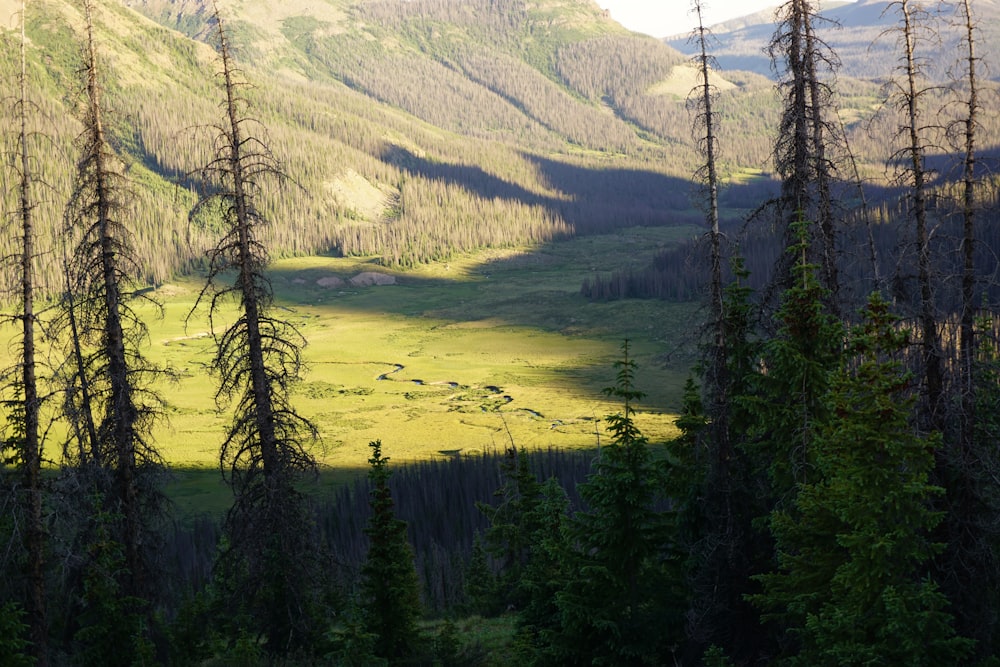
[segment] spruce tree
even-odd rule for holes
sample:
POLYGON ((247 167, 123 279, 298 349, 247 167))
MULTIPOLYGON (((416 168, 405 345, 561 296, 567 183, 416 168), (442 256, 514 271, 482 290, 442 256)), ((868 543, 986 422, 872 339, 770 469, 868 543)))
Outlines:
POLYGON ((531 540, 537 526, 532 524, 533 510, 540 499, 540 484, 530 469, 526 451, 512 447, 508 448, 501 466, 502 485, 494 494, 499 500, 498 504, 477 503, 477 507, 487 516, 490 524, 483 537, 483 546, 498 565, 499 571, 491 599, 487 605, 488 610, 498 612, 510 607, 519 608, 525 603, 518 583, 530 556, 531 540))
POLYGON ((605 393, 623 401, 623 412, 607 417, 612 442, 603 449, 586 482, 579 489, 587 509, 573 516, 570 534, 575 547, 569 564, 572 575, 556 597, 562 624, 553 649, 566 664, 662 664, 668 649, 682 634, 681 615, 670 586, 676 585, 677 563, 669 549, 673 531, 672 517, 662 506, 663 477, 655 465, 646 440, 634 421, 634 403, 644 395, 634 385, 636 366, 627 340, 623 346, 623 360, 616 363, 618 382, 605 393))
MULTIPOLYGON (((754 451, 747 434, 755 429, 757 414, 752 395, 759 385, 758 366, 762 343, 754 336, 755 310, 741 258, 737 255, 731 260, 734 279, 724 290, 725 385, 723 392, 728 399, 721 425, 718 414, 704 404, 693 379, 686 387, 682 412, 676 423, 682 435, 670 443, 666 487, 677 513, 677 541, 682 553, 688 553, 683 571, 688 600, 686 618, 687 650, 682 658, 694 660, 713 643, 742 661, 767 652, 768 634, 760 628, 759 613, 744 597, 757 588, 751 577, 767 568, 772 554, 769 537, 757 521, 771 510, 761 489, 766 487, 767 472, 753 463, 754 451)), ((706 366, 715 362, 710 358, 703 362, 706 366)))
POLYGON ((830 416, 811 436, 812 475, 800 485, 792 506, 776 509, 771 521, 778 548, 779 571, 760 577, 766 592, 754 598, 766 611, 781 619, 797 642, 788 648, 788 664, 802 665, 891 664, 922 665, 959 664, 971 647, 970 641, 956 637, 945 597, 928 576, 929 561, 944 546, 930 542, 930 532, 944 517, 931 508, 931 500, 943 491, 928 482, 938 438, 919 435, 912 422, 914 402, 909 373, 905 371, 899 355, 908 343, 908 331, 898 328, 886 302, 878 295, 871 296, 860 326, 852 331, 850 349, 831 382, 825 399, 830 416))
POLYGON ((569 500, 565 490, 553 476, 540 485, 538 503, 528 512, 527 523, 535 527, 531 536, 529 557, 518 584, 524 606, 518 610, 515 644, 515 653, 519 662, 535 665, 562 665, 562 657, 554 650, 561 628, 557 595, 565 586, 568 579, 573 576, 569 522, 569 500))
POLYGON ((819 267, 808 260, 810 224, 801 219, 791 227, 796 241, 786 252, 794 259, 793 281, 783 296, 781 307, 776 316, 779 328, 775 337, 763 344, 761 368, 744 398, 745 408, 754 413, 749 450, 760 466, 766 467, 770 481, 769 502, 774 506, 785 506, 794 498, 798 485, 809 481, 813 467, 811 442, 817 430, 828 418, 829 410, 825 400, 831 374, 841 358, 843 326, 829 311, 826 301, 828 293, 818 282, 817 273, 819 267))
POLYGON ((374 441, 369 444, 371 451, 369 477, 372 484, 370 503, 372 514, 364 531, 371 541, 362 572, 361 598, 363 631, 377 637, 375 648, 376 655, 389 660, 390 664, 405 660, 417 651, 419 634, 416 624, 421 615, 419 584, 414 564, 413 553, 407 537, 407 523, 396 517, 392 493, 388 483, 391 474, 388 465, 389 457, 382 456, 381 441, 374 441))

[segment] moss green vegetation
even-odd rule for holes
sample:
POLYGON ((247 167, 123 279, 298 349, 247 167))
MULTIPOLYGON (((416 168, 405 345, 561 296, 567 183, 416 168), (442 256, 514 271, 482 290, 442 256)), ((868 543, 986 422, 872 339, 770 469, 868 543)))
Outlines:
MULTIPOLYGON (((654 442, 670 438, 683 382, 693 356, 679 341, 694 340, 695 305, 649 300, 592 303, 578 294, 583 277, 619 266, 644 265, 657 250, 693 236, 693 228, 631 228, 612 235, 593 236, 532 248, 482 252, 401 272, 384 269, 374 259, 306 257, 275 261, 270 272, 279 305, 307 339, 305 380, 294 389, 296 408, 318 426, 322 440, 317 458, 323 469, 320 489, 345 482, 364 470, 369 440, 383 438, 397 463, 503 448, 511 440, 526 448, 588 448, 606 440, 603 417, 615 408, 600 392, 610 382, 612 364, 623 338, 630 337, 639 365, 640 385, 650 390, 635 419, 654 442), (393 277, 394 285, 354 286, 349 279, 367 272, 393 277)), ((153 436, 158 448, 175 472, 170 493, 183 515, 224 511, 229 495, 218 476, 218 450, 230 414, 214 404, 217 380, 208 373, 215 348, 204 311, 189 315, 201 283, 193 276, 161 286, 152 293, 163 304, 162 316, 149 306, 141 310, 149 327, 148 355, 153 362, 175 369, 179 379, 161 388, 166 400, 166 418, 157 424, 153 436)))
MULTIPOLYGON (((635 262, 682 234, 678 229, 633 229, 611 237, 591 237, 538 249, 487 253, 421 267, 413 272, 393 274, 367 260, 315 257, 276 261, 271 272, 279 302, 307 339, 305 381, 295 389, 298 409, 319 426, 323 443, 317 458, 326 466, 360 468, 366 460, 368 441, 381 437, 391 442, 394 460, 401 461, 502 447, 511 438, 524 447, 591 447, 604 429, 598 422, 611 408, 600 392, 622 337, 634 339, 650 397, 638 418, 652 438, 665 438, 673 432, 672 421, 688 359, 682 354, 671 364, 657 357, 669 341, 683 340, 693 306, 649 301, 589 303, 577 294, 581 279, 590 269, 603 270, 631 248, 635 262), (366 271, 392 276, 396 285, 353 286, 350 279, 366 271)), ((151 356, 177 370, 181 376, 175 388, 167 390, 169 418, 156 437, 168 461, 180 466, 212 466, 216 462, 218 442, 226 416, 217 411, 212 398, 215 382, 206 372, 215 348, 199 312, 185 325, 184 318, 196 295, 196 282, 180 281, 156 290, 164 305, 164 317, 150 320, 151 356)))

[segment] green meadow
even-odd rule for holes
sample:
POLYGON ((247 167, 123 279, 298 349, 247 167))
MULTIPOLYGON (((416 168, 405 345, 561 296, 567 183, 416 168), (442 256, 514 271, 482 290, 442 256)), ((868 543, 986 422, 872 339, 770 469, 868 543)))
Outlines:
MULTIPOLYGON (((653 442, 670 437, 682 387, 692 360, 698 307, 644 299, 592 304, 579 295, 579 286, 588 274, 647 263, 656 250, 697 233, 694 228, 634 228, 607 236, 586 237, 539 247, 492 251, 421 266, 405 272, 386 270, 373 259, 310 257, 277 260, 270 269, 278 313, 296 326, 306 340, 304 376, 293 392, 296 409, 315 423, 321 436, 314 451, 325 483, 340 483, 365 468, 371 440, 381 439, 386 453, 397 463, 502 448, 512 441, 525 448, 591 448, 606 440, 603 417, 621 408, 602 395, 602 388, 612 385, 623 339, 630 338, 639 367, 639 388, 648 395, 639 407, 638 424, 653 442), (354 286, 349 279, 365 271, 391 277, 395 284, 354 286)), ((202 284, 195 276, 162 285, 152 293, 162 305, 162 317, 152 307, 141 309, 149 328, 148 356, 177 373, 177 381, 160 387, 167 414, 153 435, 159 451, 176 472, 170 493, 184 511, 210 511, 226 507, 227 498, 219 497, 218 448, 231 413, 215 402, 216 379, 210 370, 214 347, 204 307, 191 312, 202 284)))

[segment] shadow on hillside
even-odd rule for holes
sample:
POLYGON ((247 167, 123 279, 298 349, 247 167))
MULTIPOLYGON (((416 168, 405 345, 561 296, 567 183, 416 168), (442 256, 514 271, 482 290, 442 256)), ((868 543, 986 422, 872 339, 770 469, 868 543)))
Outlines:
MULTIPOLYGON (((537 179, 553 194, 547 195, 532 191, 519 184, 502 179, 478 166, 429 160, 395 144, 386 144, 379 158, 410 175, 458 186, 485 200, 499 199, 547 209, 552 216, 563 221, 578 235, 610 232, 623 227, 646 226, 671 226, 700 223, 703 217, 692 204, 698 198, 698 187, 693 181, 652 170, 616 168, 600 169, 526 153, 521 156, 535 168, 537 179)), ((727 206, 751 208, 774 194, 775 186, 769 179, 726 187, 727 206)))

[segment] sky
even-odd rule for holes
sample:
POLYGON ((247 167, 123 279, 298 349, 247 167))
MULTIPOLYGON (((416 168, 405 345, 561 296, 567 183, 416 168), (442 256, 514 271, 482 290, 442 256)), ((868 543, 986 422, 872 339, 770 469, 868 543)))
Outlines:
MULTIPOLYGON (((608 9, 612 18, 631 30, 648 34, 660 38, 670 35, 685 34, 694 29, 695 19, 689 12, 691 5, 690 0, 597 0, 597 4, 604 9, 608 9)), ((781 0, 703 0, 703 10, 706 25, 712 25, 729 19, 754 13, 763 9, 781 4, 781 0)))

